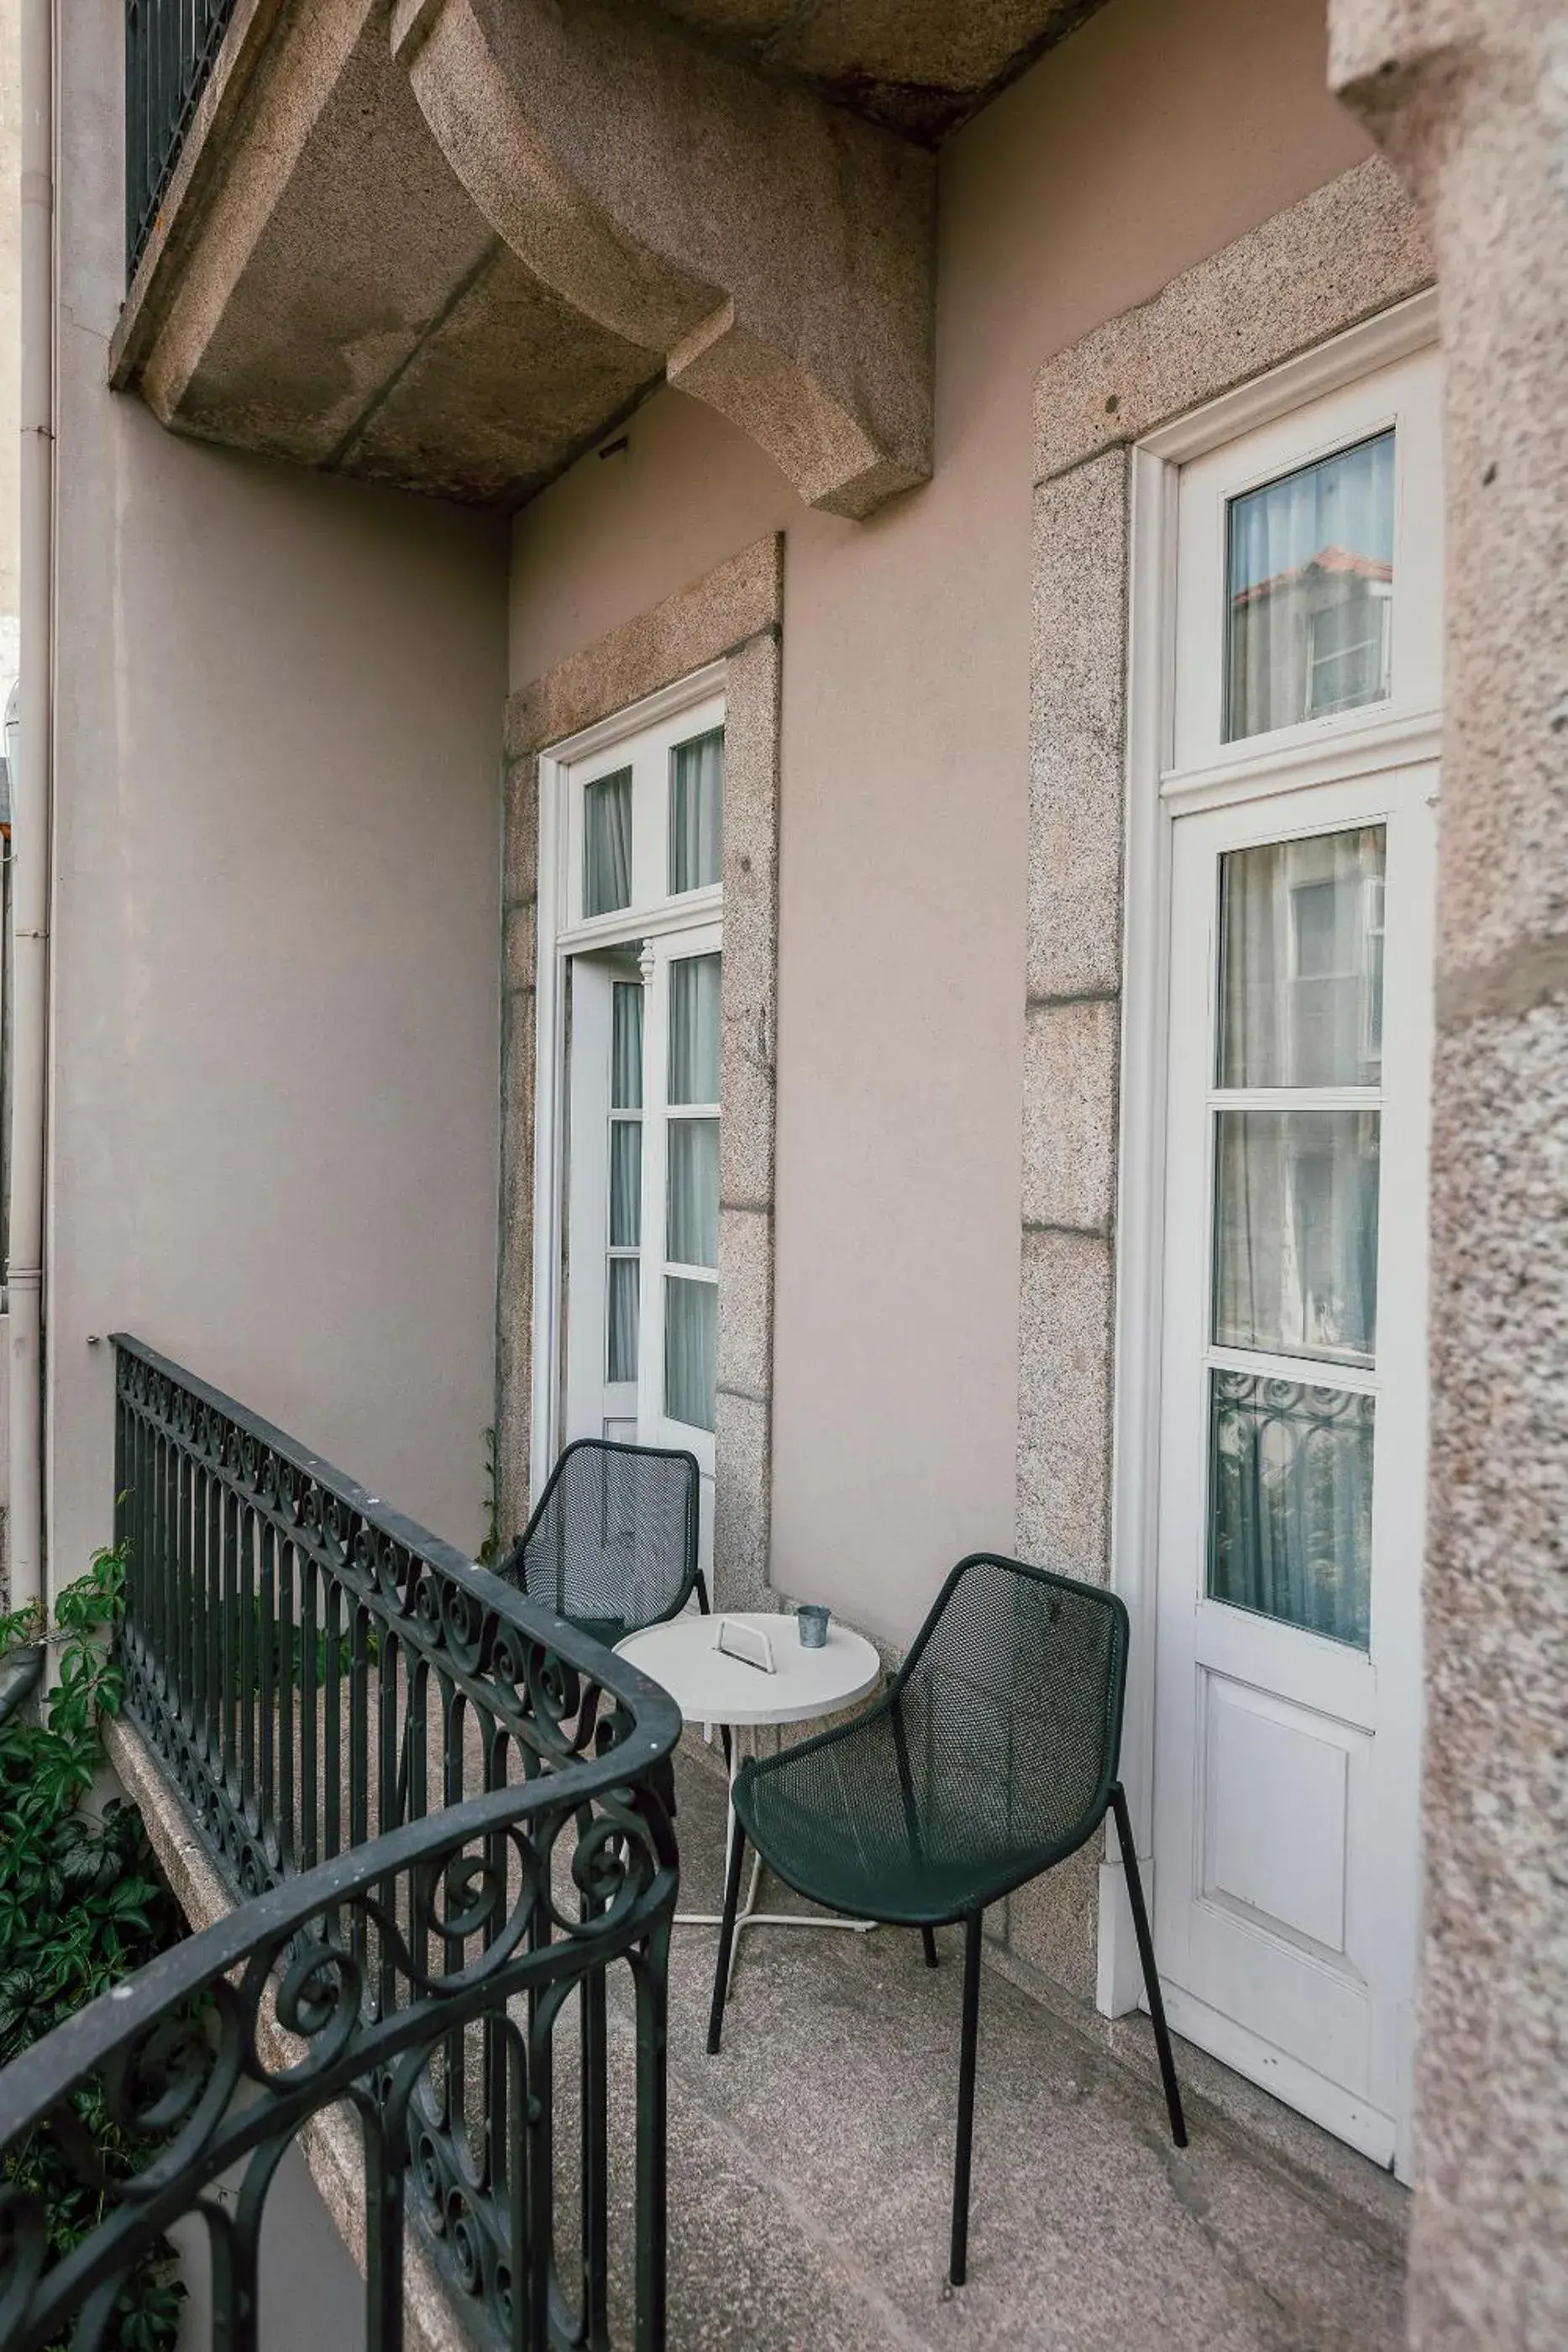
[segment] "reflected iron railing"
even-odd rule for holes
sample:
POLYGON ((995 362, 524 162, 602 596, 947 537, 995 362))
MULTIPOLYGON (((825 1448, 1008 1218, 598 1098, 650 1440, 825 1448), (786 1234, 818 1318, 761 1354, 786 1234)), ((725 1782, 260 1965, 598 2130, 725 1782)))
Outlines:
POLYGON ((472 2335, 517 2347, 664 2344, 664 2003, 678 1865, 665 1799, 679 1717, 668 1696, 612 1654, 494 1579, 246 1409, 131 1339, 116 1338, 118 1529, 129 1553, 125 1712, 160 1761, 240 1907, 56 2030, 2 2076, 3 2151, 49 2127, 79 2168, 94 2161, 77 2116, 86 2090, 146 2149, 146 2164, 107 2191, 103 2222, 70 2256, 49 2267, 25 2197, 0 2190, 0 2344, 29 2352, 79 2310, 91 2345, 126 2275, 181 2213, 201 2212, 211 2242, 215 2336, 252 2299, 265 2193, 283 2151, 310 2119, 345 2100, 358 2117, 365 2149, 368 2343, 401 2342, 405 2206, 472 2335), (612 2055, 630 2040, 635 2122, 612 2164, 612 2055), (609 2000, 624 1981, 631 2037, 611 2034, 609 2000), (241 2165, 239 2201, 213 2188, 241 2165))
POLYGON ((127 0, 125 64, 126 281, 134 274, 176 165, 196 107, 208 80, 236 0, 127 0))

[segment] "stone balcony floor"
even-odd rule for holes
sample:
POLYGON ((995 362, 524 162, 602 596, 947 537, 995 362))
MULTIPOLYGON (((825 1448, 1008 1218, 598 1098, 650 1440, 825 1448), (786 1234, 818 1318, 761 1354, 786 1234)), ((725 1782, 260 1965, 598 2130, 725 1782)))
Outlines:
MULTIPOLYGON (((1177 2042, 1192 2145, 1173 2150, 1142 2021, 1098 2040, 988 1968, 983 1979, 968 2284, 945 2289, 961 1987, 960 1931, 941 1933, 942 1967, 928 1972, 914 1933, 884 1929, 869 1936, 761 1928, 745 1937, 720 2057, 708 2059, 704 2043, 717 1930, 677 1928, 671 1968, 669 2198, 671 2352, 747 2346, 753 2352, 1391 2352, 1403 2342, 1402 2191, 1389 2179, 1177 2042)), ((720 1779, 683 1756, 678 1778, 684 1908, 717 1909, 725 1801, 720 1779)))

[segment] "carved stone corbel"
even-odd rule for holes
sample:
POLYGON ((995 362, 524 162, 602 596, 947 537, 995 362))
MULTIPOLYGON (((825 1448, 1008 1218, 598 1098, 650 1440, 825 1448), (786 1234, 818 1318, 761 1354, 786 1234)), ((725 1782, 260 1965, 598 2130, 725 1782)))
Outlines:
POLYGON ((591 0, 398 0, 391 38, 434 136, 473 201, 530 272, 580 313, 663 360, 669 381, 721 411, 769 453, 808 504, 856 519, 930 476, 935 166, 931 154, 707 47, 674 26, 591 0))

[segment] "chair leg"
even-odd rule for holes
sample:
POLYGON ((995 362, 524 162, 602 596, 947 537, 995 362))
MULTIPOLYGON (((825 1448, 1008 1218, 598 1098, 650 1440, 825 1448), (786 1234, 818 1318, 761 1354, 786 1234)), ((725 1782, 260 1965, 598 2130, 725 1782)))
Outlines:
POLYGON ((1118 1782, 1111 1796, 1124 1871, 1174 2143, 1178 2148, 1187 2146, 1187 2134, 1155 1962, 1151 1934, 1124 1790, 1118 1782))
POLYGON ((938 1965, 938 1956, 933 1927, 925 1924, 921 1928, 921 1933, 925 1964, 928 1969, 936 1969, 938 1965))
POLYGON ((707 2054, 718 2054, 719 2051, 747 1841, 738 1820, 735 1820, 706 2044, 707 2054))
POLYGON ((959 2092, 953 2198, 949 2280, 954 2288, 966 2284, 974 2102, 979 2005, 982 1912, 977 1911, 966 1920, 966 1930, 959 2092))

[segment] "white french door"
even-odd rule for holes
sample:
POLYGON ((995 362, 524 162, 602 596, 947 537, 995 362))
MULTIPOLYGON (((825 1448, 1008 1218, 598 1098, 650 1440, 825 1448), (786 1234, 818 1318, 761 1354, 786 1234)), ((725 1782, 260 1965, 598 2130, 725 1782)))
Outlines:
POLYGON ((555 1116, 541 1119, 538 1213, 555 1226, 536 1259, 545 1274, 535 1367, 536 1427, 549 1431, 549 1455, 534 1465, 537 1494, 559 1444, 588 1436, 690 1450, 702 1474, 702 1565, 710 1567, 716 1389, 723 705, 713 695, 680 698, 651 723, 633 714, 548 764, 545 782, 554 800, 541 860, 563 918, 541 956, 541 996, 548 978, 555 1036, 540 1035, 555 1083, 555 1116), (549 1405, 559 1361, 559 1410, 549 1405))
POLYGON ((1437 679, 1436 360, 1425 353, 1254 432, 1185 467, 1177 494, 1174 761, 1164 784, 1171 822, 1154 1758, 1156 1951, 1172 2025, 1384 2164, 1404 2160, 1419 1892, 1420 1597, 1426 1447, 1427 1210, 1437 770, 1433 730, 1402 723, 1432 706, 1437 679))

